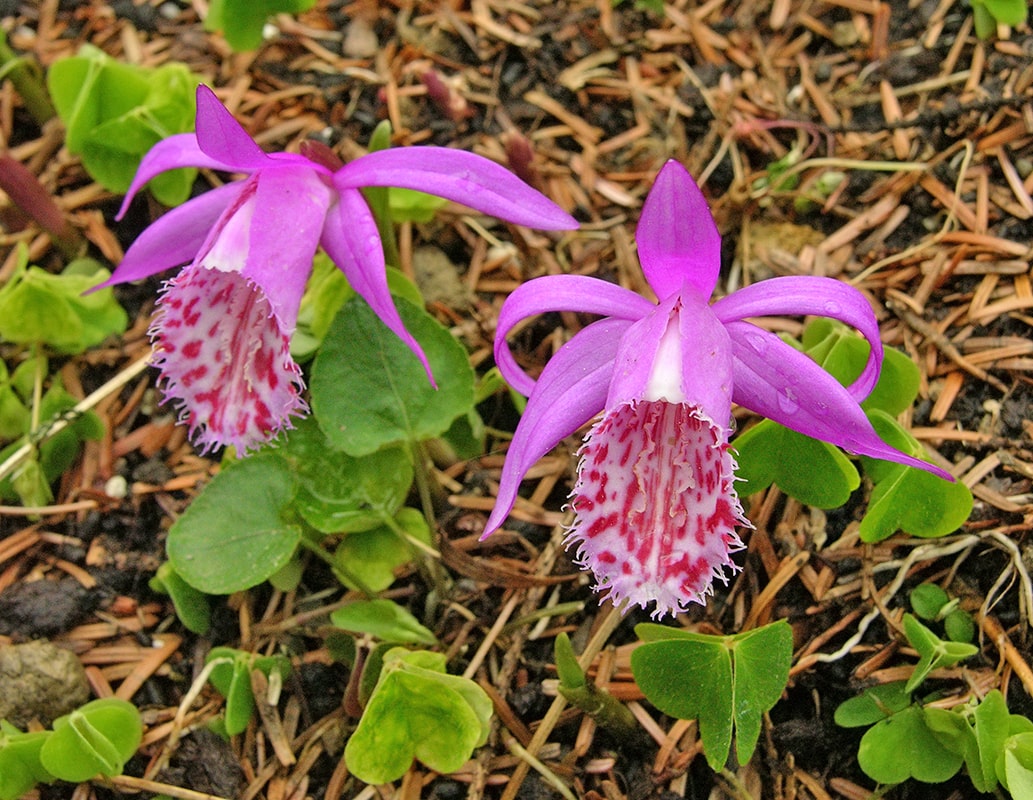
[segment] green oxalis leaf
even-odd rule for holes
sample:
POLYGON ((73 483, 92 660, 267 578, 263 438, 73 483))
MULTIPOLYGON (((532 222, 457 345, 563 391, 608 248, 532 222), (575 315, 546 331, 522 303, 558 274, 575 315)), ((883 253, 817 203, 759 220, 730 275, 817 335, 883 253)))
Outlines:
POLYGON ((368 784, 383 784, 402 778, 415 758, 437 772, 445 774, 458 770, 488 738, 493 704, 484 692, 474 681, 445 673, 445 658, 442 654, 394 648, 385 655, 379 679, 357 728, 350 738, 345 749, 345 759, 351 773, 368 784))
MULTIPOLYGON (((66 144, 70 152, 81 155, 84 167, 104 188, 121 193, 127 190, 144 154, 157 143, 171 135, 192 130, 195 112, 194 92, 199 80, 184 64, 171 62, 152 69, 117 61, 91 45, 84 45, 77 56, 57 60, 48 70, 47 83, 57 111, 66 127, 66 144)), ((153 178, 148 184, 157 199, 167 205, 177 205, 187 199, 197 171, 191 168, 171 170, 153 178)))
POLYGON ((121 773, 125 763, 135 752, 141 742, 143 729, 139 711, 131 703, 115 698, 106 698, 93 701, 54 721, 53 732, 43 743, 39 752, 40 763, 44 769, 56 778, 77 783, 88 780, 98 774, 110 777, 121 773))
POLYGON ((267 579, 288 563, 301 537, 301 527, 293 516, 292 504, 297 492, 297 482, 287 461, 274 453, 263 453, 233 464, 215 476, 170 528, 167 543, 168 558, 179 575, 193 587, 208 594, 227 594, 249 588, 267 579))
POLYGON ((858 763, 868 776, 882 783, 893 784, 912 778, 923 782, 934 783, 945 781, 957 773, 963 762, 963 756, 945 747, 926 723, 925 709, 918 705, 911 705, 873 725, 863 736, 858 751, 858 763))
POLYGON ((297 13, 310 9, 316 0, 211 0, 204 26, 206 31, 220 31, 232 49, 239 52, 258 48, 262 44, 264 26, 269 17, 278 13, 297 13))
POLYGON ((386 599, 376 599, 351 603, 330 613, 331 623, 338 628, 354 633, 363 633, 388 642, 433 645, 437 644, 437 640, 433 633, 419 622, 410 612, 398 604, 386 599))
MULTIPOLYGON (((967 520, 974 504, 970 489, 959 481, 952 483, 922 470, 908 466, 861 457, 866 471, 875 484, 866 514, 860 525, 860 538, 866 542, 879 542, 899 530, 913 536, 932 538, 943 536, 956 530, 967 520)), ((887 443, 920 459, 922 451, 921 445, 891 417, 876 409, 869 416, 877 432, 887 443)))
POLYGON ((661 711, 677 718, 698 720, 705 756, 715 771, 725 766, 735 729, 736 755, 740 764, 748 763, 760 735, 762 715, 775 705, 786 686, 792 655, 792 632, 787 622, 781 620, 765 627, 730 636, 710 636, 648 623, 637 625, 634 632, 644 642, 633 651, 631 662, 635 680, 649 701, 661 711))
MULTIPOLYGON (((1010 735, 1005 742, 996 764, 996 775, 1001 784, 1006 788, 1015 800, 1033 800, 1033 729, 1033 725, 1018 732, 1014 727, 1009 730, 1010 735)), ((1012 714, 1010 719, 1025 719, 1012 714)))
POLYGON ((128 315, 115 299, 110 287, 87 295, 83 293, 107 279, 111 274, 97 262, 90 259, 80 259, 70 263, 60 274, 52 274, 36 266, 19 265, 12 277, 0 290, 0 339, 21 344, 44 344, 62 353, 76 354, 102 342, 110 336, 124 332, 128 323, 128 315))
POLYGON ((251 671, 258 670, 268 677, 277 672, 281 679, 291 674, 291 665, 289 659, 282 655, 262 656, 228 647, 214 647, 205 658, 206 664, 216 663, 209 676, 209 680, 225 699, 224 724, 227 735, 237 735, 245 730, 255 708, 255 700, 251 682, 251 671))
POLYGON ((390 445, 410 445, 442 435, 457 417, 467 414, 474 404, 474 374, 465 349, 445 328, 423 310, 402 299, 395 299, 403 322, 425 351, 439 388, 430 385, 424 368, 406 345, 385 326, 365 302, 356 297, 343 305, 313 363, 310 386, 313 412, 331 445, 352 455, 363 456, 390 445))
POLYGON ((910 614, 904 614, 903 623, 906 637, 914 649, 918 652, 920 659, 905 687, 905 691, 910 692, 922 683, 932 670, 950 666, 974 655, 980 651, 978 647, 969 643, 944 641, 910 614))
POLYGON ((200 635, 206 634, 210 627, 210 611, 206 595, 196 589, 185 581, 175 570, 172 564, 166 561, 159 568, 148 584, 153 591, 169 596, 173 603, 177 616, 187 629, 200 635))
POLYGON ((43 744, 52 735, 52 731, 21 732, 5 721, 0 721, 0 800, 16 800, 29 791, 37 783, 43 782, 50 783, 56 778, 41 765, 39 754, 43 744))

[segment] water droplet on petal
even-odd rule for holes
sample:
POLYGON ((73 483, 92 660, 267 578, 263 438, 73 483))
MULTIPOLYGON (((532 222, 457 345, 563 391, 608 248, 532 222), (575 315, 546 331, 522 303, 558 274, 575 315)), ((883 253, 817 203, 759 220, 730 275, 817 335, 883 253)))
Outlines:
POLYGON ((835 316, 842 313, 842 307, 838 303, 831 301, 826 301, 823 306, 825 313, 831 316, 835 316))
POLYGON ((794 390, 790 389, 786 389, 777 393, 777 400, 780 410, 786 414, 795 414, 799 409, 799 404, 796 399, 794 390))
POLYGON ((759 355, 762 355, 767 351, 768 343, 764 335, 760 333, 748 333, 746 337, 747 342, 753 351, 759 355))

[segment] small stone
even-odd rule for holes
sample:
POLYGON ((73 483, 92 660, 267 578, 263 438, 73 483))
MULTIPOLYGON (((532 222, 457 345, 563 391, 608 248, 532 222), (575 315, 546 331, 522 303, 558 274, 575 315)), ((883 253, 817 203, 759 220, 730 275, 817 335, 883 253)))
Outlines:
POLYGON ((0 647, 0 719, 4 719, 23 730, 33 719, 45 726, 50 726, 53 720, 72 711, 89 700, 89 687, 84 667, 73 653, 43 640, 0 647))

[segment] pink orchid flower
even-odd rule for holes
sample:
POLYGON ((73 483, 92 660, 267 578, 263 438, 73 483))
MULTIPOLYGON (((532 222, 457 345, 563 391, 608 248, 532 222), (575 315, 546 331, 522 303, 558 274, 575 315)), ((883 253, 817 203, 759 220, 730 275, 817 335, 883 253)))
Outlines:
POLYGON ((405 328, 388 290, 382 245, 373 216, 360 191, 361 187, 392 186, 426 191, 516 224, 545 229, 570 229, 578 226, 572 217, 502 167, 472 153, 437 147, 400 148, 370 153, 336 170, 296 153, 265 153, 204 85, 197 89, 196 133, 174 135, 155 145, 143 160, 118 214, 124 215, 133 197, 148 180, 168 169, 190 166, 244 174, 243 178, 206 193, 166 213, 139 236, 105 286, 141 279, 173 267, 187 265, 164 286, 151 332, 166 399, 174 401, 202 453, 229 444, 242 453, 258 448, 291 424, 291 418, 306 411, 302 376, 288 349, 316 249, 321 246, 387 326, 406 343, 433 377, 422 349, 405 328))
POLYGON ((820 277, 779 277, 746 287, 710 305, 720 267, 720 236, 701 191, 684 168, 670 160, 661 170, 645 202, 636 235, 642 270, 660 301, 656 304, 629 290, 595 278, 570 274, 533 279, 512 292, 500 312, 495 343, 495 359, 507 381, 530 398, 508 451, 495 505, 483 535, 499 529, 513 506, 522 477, 539 458, 602 411, 585 438, 570 506, 575 515, 566 541, 577 546, 577 561, 594 572, 598 589, 619 607, 655 605, 654 617, 683 612, 690 603, 703 603, 714 581, 737 569, 729 555, 743 546, 735 527, 749 526, 734 487, 736 465, 729 447, 734 402, 806 435, 838 445, 849 452, 919 467, 951 480, 949 473, 891 448, 879 438, 859 405, 877 382, 883 356, 878 325, 870 305, 860 292, 837 280, 820 277), (766 315, 820 315, 835 318, 858 329, 872 347, 862 375, 845 388, 811 359, 745 318, 766 315), (518 366, 505 340, 508 333, 526 317, 564 309, 604 316, 581 330, 556 352, 536 382, 518 366))

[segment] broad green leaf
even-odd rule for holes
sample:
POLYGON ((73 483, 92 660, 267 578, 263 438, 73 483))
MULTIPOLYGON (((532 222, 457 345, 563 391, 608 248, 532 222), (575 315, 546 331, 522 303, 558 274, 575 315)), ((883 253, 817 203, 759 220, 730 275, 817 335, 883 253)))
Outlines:
POLYGON ((457 770, 470 758, 474 749, 486 741, 492 703, 475 682, 429 669, 419 654, 395 650, 385 655, 382 673, 358 726, 346 745, 345 757, 349 770, 361 780, 374 784, 388 783, 402 777, 416 758, 437 772, 448 773, 457 770))
POLYGON ((403 505, 413 481, 413 467, 408 451, 400 447, 389 447, 357 458, 335 448, 312 418, 303 419, 289 434, 285 444, 278 450, 290 464, 298 485, 296 504, 298 512, 311 526, 324 533, 345 533, 372 529, 383 524, 385 517, 390 517, 403 505))
POLYGON ((957 773, 963 762, 963 756, 943 746, 925 723, 923 709, 915 704, 877 723, 863 735, 858 752, 858 762, 862 770, 871 778, 882 783, 895 784, 911 778, 928 783, 944 782, 957 773))
POLYGON ((736 438, 734 444, 737 454, 737 491, 742 495, 752 494, 774 483, 785 493, 808 505, 820 508, 835 508, 843 505, 860 483, 859 474, 848 458, 836 447, 793 431, 771 420, 764 420, 736 438))
MULTIPOLYGON (((334 561, 344 569, 345 573, 357 576, 370 591, 378 592, 388 588, 395 580, 394 570, 414 559, 413 548, 397 532, 386 524, 370 530, 352 533, 342 538, 334 553, 334 561)), ((431 544, 431 532, 423 515, 417 509, 402 507, 395 516, 394 521, 404 532, 427 545, 431 544)), ((350 585, 345 575, 344 584, 350 585)))
POLYGON ((390 187, 388 191, 389 213, 393 222, 398 223, 406 222, 425 223, 430 222, 434 217, 435 213, 449 202, 442 198, 416 190, 397 187, 390 187))
POLYGON ((183 580, 170 562, 166 561, 158 569, 154 577, 148 582, 151 590, 170 596, 177 616, 187 629, 200 635, 206 634, 210 627, 210 610, 208 605, 207 596, 183 580))
POLYGON ((845 701, 836 708, 834 718, 835 724, 845 727, 861 727, 874 724, 906 708, 911 702, 911 693, 905 690, 905 681, 896 681, 867 688, 862 694, 845 701))
POLYGON ((987 694, 975 709, 973 715, 975 738, 977 745, 978 759, 976 763, 967 763, 968 771, 974 785, 980 792, 991 792, 997 787, 996 762, 998 757, 1005 748, 1005 742, 1009 735, 1009 713, 1003 694, 995 689, 987 694))
POLYGON ((296 13, 307 10, 314 5, 315 0, 211 0, 204 23, 205 30, 221 32, 232 49, 237 52, 257 49, 263 43, 263 29, 269 17, 279 13, 296 13))
POLYGON ((946 616, 943 623, 945 632, 949 640, 956 642, 967 643, 972 642, 975 635, 975 625, 969 613, 957 608, 946 616))
POLYGON ((115 698, 106 698, 93 701, 72 712, 55 720, 53 726, 53 733, 43 744, 40 750, 40 761, 43 767, 56 778, 76 783, 88 780, 99 773, 109 777, 120 774, 126 761, 134 754, 142 739, 143 728, 139 712, 131 703, 115 698))
POLYGON ((285 565, 291 557, 300 539, 301 529, 290 513, 297 486, 287 461, 275 454, 261 454, 246 459, 215 476, 170 528, 167 543, 168 556, 177 572, 191 585, 207 594, 227 594, 249 588, 265 580, 285 565))
POLYGON ((432 632, 425 627, 408 611, 398 604, 386 599, 354 602, 332 612, 330 619, 334 626, 353 633, 365 633, 382 640, 391 642, 433 645, 437 643, 437 639, 432 632))
POLYGON ((313 363, 311 385, 312 407, 317 420, 333 446, 359 458, 389 445, 416 443, 443 434, 457 417, 467 413, 473 405, 474 374, 463 346, 429 314, 401 299, 396 300, 403 322, 425 351, 439 388, 430 385, 425 370, 409 348, 383 324, 365 302, 356 297, 344 304, 313 363))
POLYGON ((56 778, 41 765, 39 753, 43 745, 52 734, 51 730, 23 733, 3 721, 3 729, 0 733, 0 800, 16 800, 26 793, 38 782, 52 782, 56 778))

